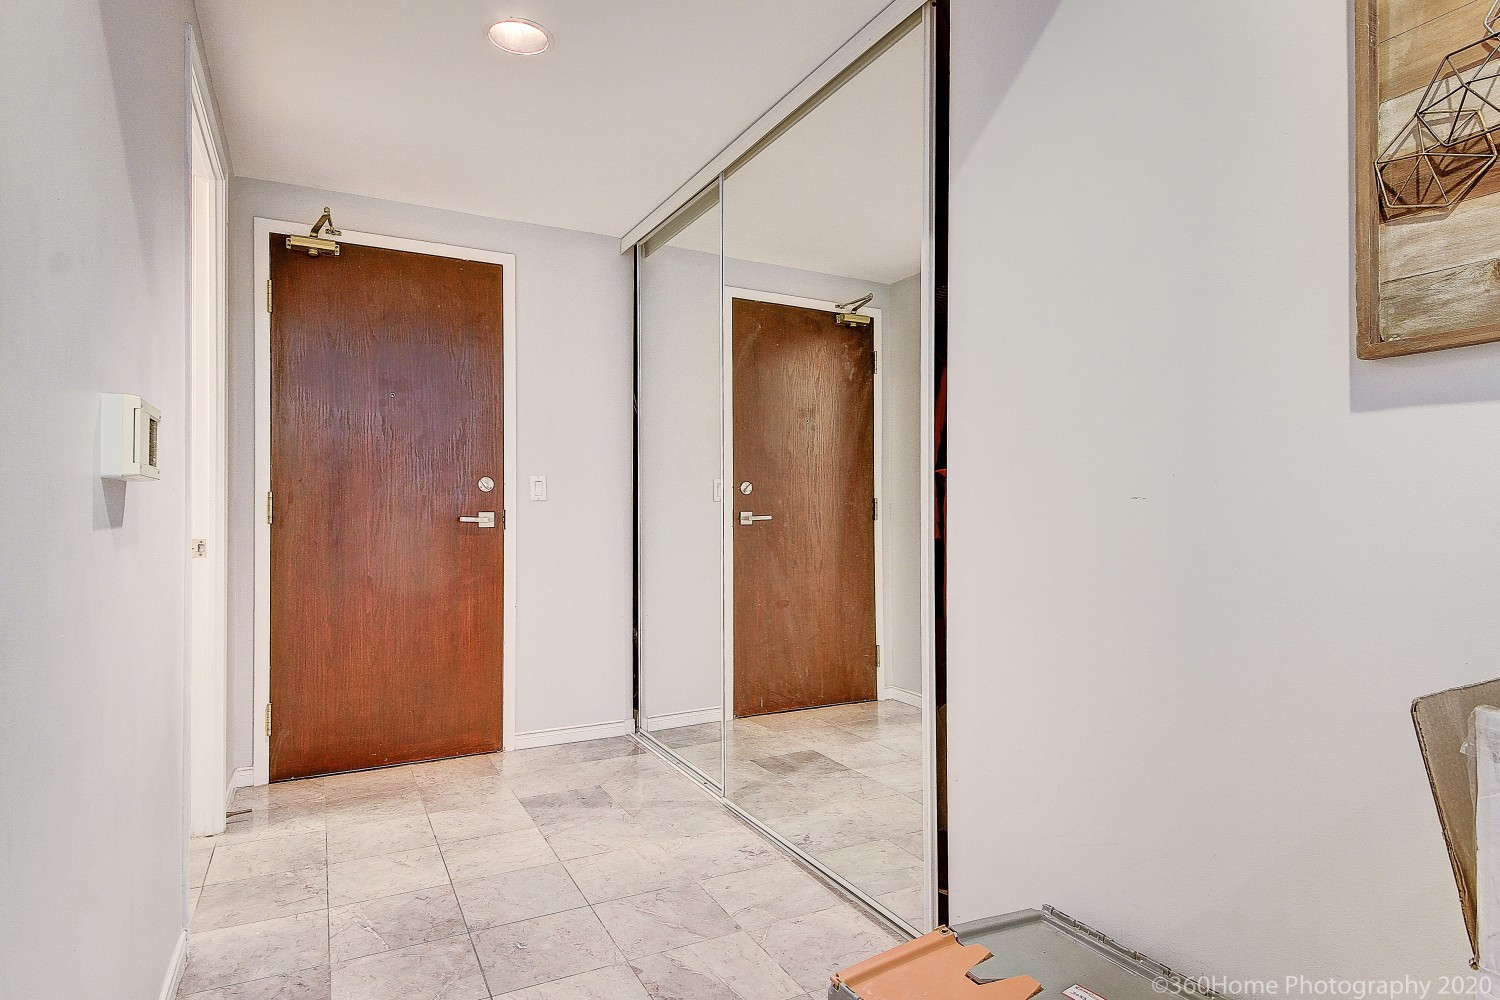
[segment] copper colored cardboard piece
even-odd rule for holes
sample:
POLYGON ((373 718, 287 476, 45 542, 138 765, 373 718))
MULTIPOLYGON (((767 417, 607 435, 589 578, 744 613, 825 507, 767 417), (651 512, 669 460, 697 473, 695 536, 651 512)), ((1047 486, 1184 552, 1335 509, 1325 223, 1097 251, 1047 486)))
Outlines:
POLYGON ((1470 717, 1476 708, 1484 706, 1500 707, 1500 680, 1493 680, 1437 693, 1416 699, 1412 706, 1412 716, 1457 886, 1464 918, 1476 964, 1478 952, 1475 813, 1468 756, 1464 752, 1470 717))
POLYGON ((834 988, 841 986, 861 1000, 1029 1000, 1042 990, 1041 984, 1031 976, 1022 975, 983 985, 974 982, 967 974, 976 965, 992 957, 991 952, 981 945, 961 945, 950 929, 941 928, 839 972, 833 978, 834 988))

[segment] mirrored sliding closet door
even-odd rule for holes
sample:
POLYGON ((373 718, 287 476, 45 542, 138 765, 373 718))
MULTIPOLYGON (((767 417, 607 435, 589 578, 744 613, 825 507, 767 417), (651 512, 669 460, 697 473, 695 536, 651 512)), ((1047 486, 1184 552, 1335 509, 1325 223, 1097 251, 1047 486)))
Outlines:
POLYGON ((723 554, 721 348, 721 229, 717 182, 637 246, 637 378, 639 727, 715 787, 721 787, 723 711, 723 554))
POLYGON ((932 574, 932 380, 929 27, 919 11, 886 33, 724 169, 717 184, 638 246, 641 312, 641 729, 679 759, 717 782, 730 806, 884 915, 917 933, 936 923, 932 574), (721 711, 717 727, 695 714, 711 696, 721 711), (708 481, 718 478, 723 500, 707 513, 708 481), (714 685, 702 671, 711 659, 720 673, 714 685))

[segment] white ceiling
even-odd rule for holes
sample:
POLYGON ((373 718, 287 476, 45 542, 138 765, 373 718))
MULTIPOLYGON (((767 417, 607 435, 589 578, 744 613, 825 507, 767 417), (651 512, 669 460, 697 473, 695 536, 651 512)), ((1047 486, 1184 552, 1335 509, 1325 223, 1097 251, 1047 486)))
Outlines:
POLYGON ((196 0, 236 174, 485 215, 618 236, 627 231, 884 7, 889 0, 442 0, 431 3, 391 0, 196 0), (522 17, 544 24, 556 39, 550 52, 534 57, 507 56, 487 42, 487 26, 504 17, 522 17))
MULTIPOLYGON (((921 31, 912 31, 737 171, 726 182, 723 194, 724 253, 730 257, 891 284, 920 270, 923 217, 924 117, 924 54, 921 31)), ((710 252, 719 252, 718 218, 712 212, 689 225, 672 244, 710 252)))

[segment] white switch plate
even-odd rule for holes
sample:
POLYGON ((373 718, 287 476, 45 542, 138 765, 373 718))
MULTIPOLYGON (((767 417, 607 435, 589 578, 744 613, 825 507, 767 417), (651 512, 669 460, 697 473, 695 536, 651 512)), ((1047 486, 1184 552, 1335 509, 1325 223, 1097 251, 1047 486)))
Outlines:
POLYGON ((545 476, 533 476, 529 477, 530 490, 529 495, 530 500, 535 501, 545 501, 547 498, 547 484, 545 476))
POLYGON ((723 479, 715 479, 713 486, 713 498, 715 502, 723 502, 723 479))

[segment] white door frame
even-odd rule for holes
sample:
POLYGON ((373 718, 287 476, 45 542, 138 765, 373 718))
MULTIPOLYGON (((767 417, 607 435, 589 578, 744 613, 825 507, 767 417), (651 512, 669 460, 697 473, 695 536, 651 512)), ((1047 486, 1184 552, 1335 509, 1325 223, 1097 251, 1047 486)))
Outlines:
POLYGON ((226 364, 227 294, 227 193, 228 163, 194 34, 187 33, 188 144, 188 304, 186 462, 187 506, 186 531, 187 665, 188 826, 190 836, 215 835, 224 830, 227 799, 234 787, 227 773, 227 651, 228 585, 226 364), (197 555, 195 538, 204 541, 203 556, 197 555))
MULTIPOLYGON (((732 723, 734 711, 734 538, 741 495, 734 477, 733 352, 733 300, 737 298, 768 303, 836 312, 838 302, 726 285, 723 290, 722 311, 725 335, 721 338, 723 419, 721 424, 724 492, 723 580, 724 594, 724 652, 725 674, 724 725, 732 723)), ((877 512, 883 504, 883 387, 885 372, 880 360, 884 345, 884 330, 881 307, 868 306, 863 310, 874 318, 871 335, 875 359, 873 416, 874 426, 874 496, 877 512)), ((876 698, 883 700, 886 696, 884 657, 884 565, 883 526, 878 519, 871 519, 874 538, 874 575, 877 661, 876 698)))
MULTIPOLYGON (((254 221, 255 381, 255 498, 254 683, 253 764, 255 785, 269 784, 269 739, 265 722, 270 696, 270 527, 265 515, 266 499, 271 487, 270 443, 271 314, 266 307, 266 290, 270 277, 269 239, 272 233, 298 233, 309 229, 312 221, 292 222, 257 217, 254 221)), ((518 455, 517 450, 518 410, 516 295, 516 255, 509 253, 366 233, 343 229, 338 242, 501 265, 502 269, 502 326, 504 479, 503 576, 502 639, 502 746, 508 750, 514 746, 515 661, 517 613, 518 522, 510 519, 507 513, 517 510, 518 455)))

